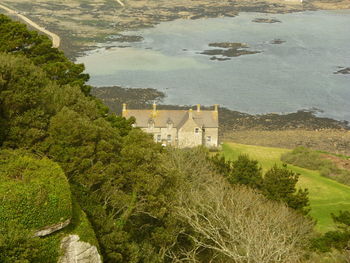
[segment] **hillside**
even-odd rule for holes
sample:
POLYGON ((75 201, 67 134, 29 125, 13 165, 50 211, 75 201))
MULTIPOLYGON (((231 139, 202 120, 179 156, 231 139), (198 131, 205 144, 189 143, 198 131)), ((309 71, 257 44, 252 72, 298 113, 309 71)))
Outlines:
MULTIPOLYGON (((337 182, 321 176, 318 171, 314 171, 290 165, 287 165, 290 169, 300 174, 299 185, 302 188, 306 188, 309 190, 309 194, 311 210, 311 216, 317 220, 317 230, 324 232, 333 229, 333 223, 330 214, 332 213, 336 213, 340 210, 350 210, 350 187, 344 185, 337 182)), ((288 149, 246 145, 234 143, 225 143, 223 146, 223 154, 230 159, 235 159, 241 154, 247 154, 252 158, 258 160, 264 170, 271 168, 275 163, 281 165, 282 163, 280 160, 281 155, 289 151, 288 149)))
MULTIPOLYGON (((22 24, 0 15, 0 253, 0 263, 26 262, 43 263, 76 263, 126 262, 141 263, 199 262, 228 263, 315 263, 326 256, 322 252, 310 249, 315 237, 324 237, 314 231, 314 224, 306 214, 309 209, 304 209, 308 201, 307 191, 295 191, 298 175, 286 168, 275 167, 263 178, 257 163, 244 156, 240 168, 217 156, 212 157, 206 148, 178 149, 164 146, 155 142, 152 136, 133 126, 134 118, 126 119, 110 112, 100 100, 90 94, 89 77, 84 71, 84 65, 71 62, 60 50, 53 48, 48 37, 29 30, 22 24)), ((300 186, 313 186, 312 198, 313 216, 320 219, 319 229, 326 228, 328 220, 323 209, 348 208, 348 189, 331 181, 323 181, 318 174, 294 167, 293 169, 304 173, 300 186), (322 194, 316 195, 322 189, 322 194)), ((283 149, 266 149, 255 147, 252 152, 259 157, 266 168, 278 159, 283 149)), ((332 255, 337 256, 330 263, 346 263, 347 243, 350 239, 350 234, 337 231, 337 235, 343 235, 346 242, 336 242, 337 250, 332 255)), ((250 150, 245 145, 227 145, 228 157, 250 150)), ((325 244, 321 248, 332 249, 334 244, 325 244)), ((338 216, 348 215, 348 211, 338 216)))

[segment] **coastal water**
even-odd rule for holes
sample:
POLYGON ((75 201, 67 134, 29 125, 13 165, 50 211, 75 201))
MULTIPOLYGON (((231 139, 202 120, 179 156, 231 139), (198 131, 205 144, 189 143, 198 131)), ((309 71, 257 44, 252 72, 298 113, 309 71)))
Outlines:
POLYGON ((153 28, 126 33, 132 35, 141 35, 145 40, 137 43, 122 43, 112 42, 101 44, 99 48, 87 53, 76 61, 85 64, 86 70, 91 76, 90 84, 96 86, 107 86, 118 85, 123 87, 154 88, 165 92, 167 96, 164 102, 171 104, 219 104, 238 111, 253 113, 280 112, 291 112, 302 109, 318 109, 323 111, 322 115, 341 120, 350 120, 350 74, 333 74, 339 70, 350 66, 350 9, 341 11, 323 11, 280 14, 242 13, 237 17, 194 20, 180 20, 162 23, 153 28), (199 54, 205 50, 216 49, 207 45, 214 42, 233 42, 246 43, 251 51, 260 51, 260 53, 238 56, 224 61, 210 60, 211 56, 199 54), (257 18, 273 18, 281 21, 276 23, 258 23, 251 21, 257 18), (282 40, 277 44, 273 44, 273 40, 282 40))

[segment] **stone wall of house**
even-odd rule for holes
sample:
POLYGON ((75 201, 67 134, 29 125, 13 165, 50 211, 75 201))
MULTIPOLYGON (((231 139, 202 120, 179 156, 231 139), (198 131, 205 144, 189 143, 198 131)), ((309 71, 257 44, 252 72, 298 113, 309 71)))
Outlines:
POLYGON ((142 130, 148 133, 152 134, 155 142, 163 143, 167 145, 177 146, 177 129, 170 126, 168 127, 160 128, 143 128, 142 130), (168 135, 170 135, 170 140, 168 140, 168 135), (160 136, 160 141, 159 138, 159 134, 160 136))
POLYGON ((189 118, 183 126, 179 129, 178 134, 178 147, 182 148, 189 147, 193 147, 202 145, 203 139, 203 135, 201 127, 198 127, 198 126, 192 118, 189 118))
POLYGON ((204 145, 210 148, 219 146, 218 145, 218 128, 205 128, 204 139, 203 137, 204 145), (210 142, 208 139, 209 135, 210 137, 210 142))

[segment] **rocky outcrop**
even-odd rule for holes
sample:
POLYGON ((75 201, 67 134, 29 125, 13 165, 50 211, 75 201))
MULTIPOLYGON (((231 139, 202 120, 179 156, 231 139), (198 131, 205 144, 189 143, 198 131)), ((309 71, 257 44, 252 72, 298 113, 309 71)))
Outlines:
POLYGON ((39 236, 40 237, 45 236, 62 229, 68 225, 69 225, 71 220, 69 219, 66 220, 66 221, 55 224, 48 226, 47 226, 40 230, 36 231, 35 236, 39 236))
POLYGON ((70 235, 63 238, 61 242, 61 250, 63 254, 59 259, 58 263, 102 263, 101 256, 100 256, 96 247, 86 242, 79 241, 80 237, 77 235, 70 235))

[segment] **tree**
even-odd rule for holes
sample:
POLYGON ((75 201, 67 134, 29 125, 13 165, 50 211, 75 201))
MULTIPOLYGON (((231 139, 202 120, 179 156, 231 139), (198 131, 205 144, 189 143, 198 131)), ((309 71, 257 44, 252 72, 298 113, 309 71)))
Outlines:
POLYGON ((66 85, 79 86, 86 96, 89 94, 91 87, 85 84, 89 78, 88 74, 82 73, 85 69, 83 64, 76 64, 68 60, 65 56, 63 52, 55 48, 52 48, 52 41, 46 36, 39 34, 35 31, 31 31, 27 29, 26 25, 13 21, 4 15, 0 14, 0 52, 5 52, 17 55, 23 55, 30 59, 36 65, 42 68, 50 79, 60 85, 66 85))
POLYGON ((262 170, 257 161, 249 159, 248 155, 240 155, 237 160, 232 162, 232 166, 233 168, 232 172, 228 178, 229 182, 234 183, 242 184, 256 189, 260 189, 261 188, 262 180, 262 170))
POLYGON ((297 262, 302 259, 305 253, 304 248, 308 243, 313 227, 313 223, 280 202, 269 201, 266 197, 252 189, 238 184, 232 186, 222 177, 212 172, 209 166, 205 164, 205 156, 197 151, 193 158, 189 158, 190 154, 185 154, 178 151, 177 166, 184 174, 189 183, 180 188, 178 193, 180 202, 176 208, 176 215, 185 223, 190 226, 190 230, 186 230, 185 235, 191 239, 192 244, 168 254, 179 262, 248 262, 257 263, 284 262, 288 263, 297 262))
POLYGON ((298 181, 299 175, 288 169, 286 165, 282 167, 278 167, 275 164, 272 168, 265 173, 263 183, 262 190, 264 194, 268 199, 272 200, 281 201, 285 203, 290 207, 305 214, 309 213, 308 204, 309 206, 308 194, 308 190, 296 189, 296 185, 298 181))
POLYGON ((224 175, 231 184, 239 184, 246 185, 253 188, 257 189, 261 188, 263 178, 262 177, 262 170, 258 163, 258 161, 250 159, 248 155, 239 155, 236 161, 226 161, 224 156, 216 155, 210 158, 209 159, 213 165, 215 170, 220 174, 224 175))
POLYGON ((323 252, 329 252, 333 248, 334 248, 340 251, 346 251, 346 249, 349 254, 350 242, 350 211, 339 211, 339 215, 331 214, 333 220, 336 225, 337 229, 335 230, 326 232, 323 236, 318 237, 313 240, 313 249, 323 252))

